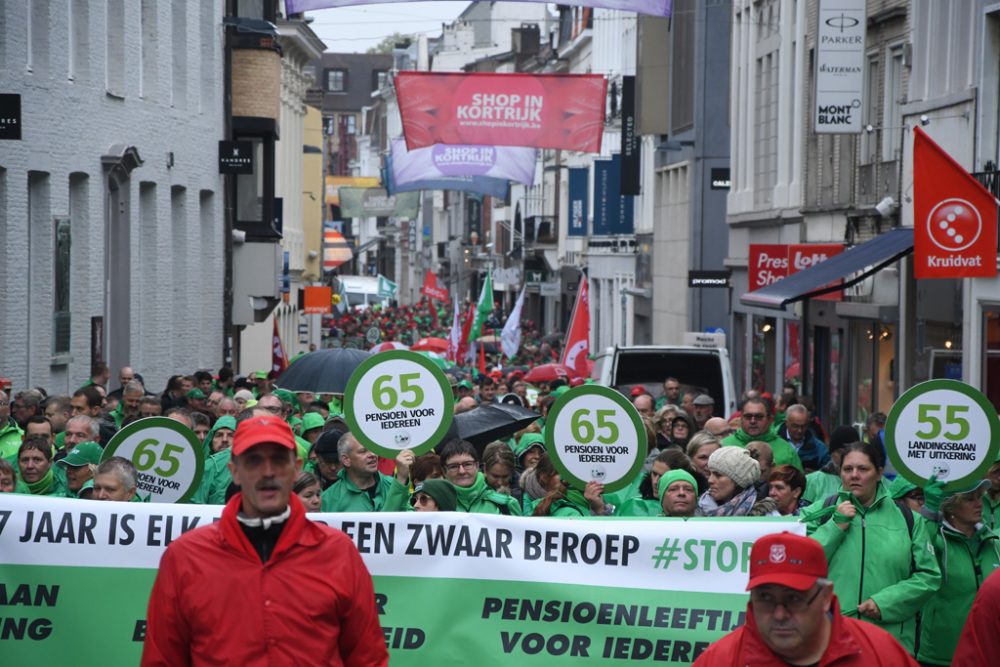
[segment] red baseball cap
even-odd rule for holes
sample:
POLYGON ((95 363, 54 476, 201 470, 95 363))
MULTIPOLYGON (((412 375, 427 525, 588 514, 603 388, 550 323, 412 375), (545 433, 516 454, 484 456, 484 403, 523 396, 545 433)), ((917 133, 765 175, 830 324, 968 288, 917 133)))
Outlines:
POLYGON ((288 448, 293 451, 298 451, 290 425, 279 417, 268 415, 263 415, 248 419, 238 424, 234 437, 231 454, 236 457, 255 445, 266 443, 274 443, 288 448))
POLYGON ((827 578, 828 570, 827 560, 821 545, 814 539, 785 532, 767 535, 757 540, 752 547, 750 558, 750 577, 747 587, 747 591, 765 584, 777 584, 801 591, 810 589, 819 578, 827 578))
POLYGON ((631 389, 630 393, 632 397, 636 397, 641 396, 647 393, 645 387, 641 385, 637 385, 631 389))

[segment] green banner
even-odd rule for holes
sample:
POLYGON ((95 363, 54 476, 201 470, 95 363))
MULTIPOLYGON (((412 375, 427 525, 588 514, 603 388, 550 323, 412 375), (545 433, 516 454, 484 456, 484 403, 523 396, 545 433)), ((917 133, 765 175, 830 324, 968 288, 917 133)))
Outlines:
MULTIPOLYGON (((353 539, 373 576, 378 609, 393 667, 469 665, 608 665, 647 660, 666 665, 688 665, 712 642, 742 623, 746 605, 745 589, 751 543, 762 535, 785 530, 805 534, 801 524, 779 519, 721 519, 569 520, 441 513, 396 513, 388 514, 316 514, 311 517, 343 530, 353 539)), ((222 507, 98 502, 0 494, 0 653, 10 665, 64 664, 69 655, 74 665, 133 665, 139 662, 144 637, 147 599, 163 549, 185 531, 212 523, 222 507)))

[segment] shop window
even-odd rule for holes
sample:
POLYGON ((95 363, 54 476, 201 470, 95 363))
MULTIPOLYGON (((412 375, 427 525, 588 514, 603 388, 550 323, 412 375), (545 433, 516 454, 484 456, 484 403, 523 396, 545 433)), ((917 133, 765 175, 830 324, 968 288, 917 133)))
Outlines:
POLYGON ((983 376, 981 385, 985 393, 995 408, 1000 412, 1000 305, 983 308, 983 357, 982 362, 983 376))

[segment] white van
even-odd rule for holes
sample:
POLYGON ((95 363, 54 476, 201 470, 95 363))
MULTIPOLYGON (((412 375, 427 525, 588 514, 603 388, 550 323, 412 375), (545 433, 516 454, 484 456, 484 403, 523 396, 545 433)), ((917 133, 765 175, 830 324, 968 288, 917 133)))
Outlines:
POLYGON ((627 396, 633 387, 641 385, 655 398, 662 396, 664 380, 672 376, 680 382, 683 394, 695 391, 709 394, 715 401, 714 415, 726 418, 737 409, 733 377, 728 351, 724 348, 710 348, 687 346, 650 346, 609 347, 596 358, 592 377, 600 384, 618 389, 627 396))
POLYGON ((389 299, 378 295, 378 277, 351 275, 338 277, 343 285, 349 308, 353 311, 360 311, 372 306, 379 305, 383 307, 388 307, 389 299))

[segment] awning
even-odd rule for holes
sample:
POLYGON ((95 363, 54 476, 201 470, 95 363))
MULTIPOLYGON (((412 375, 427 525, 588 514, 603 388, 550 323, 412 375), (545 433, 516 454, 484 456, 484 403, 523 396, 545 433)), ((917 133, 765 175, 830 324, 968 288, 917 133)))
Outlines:
POLYGON ((871 240, 851 248, 809 268, 781 279, 772 284, 742 295, 739 301, 745 305, 781 310, 786 304, 818 296, 854 285, 870 275, 893 263, 913 251, 914 239, 912 228, 895 228, 871 240), (844 278, 844 283, 831 286, 831 283, 844 278))
POLYGON ((333 270, 352 259, 354 254, 348 242, 342 234, 331 228, 324 228, 323 255, 323 270, 328 272, 333 270))

